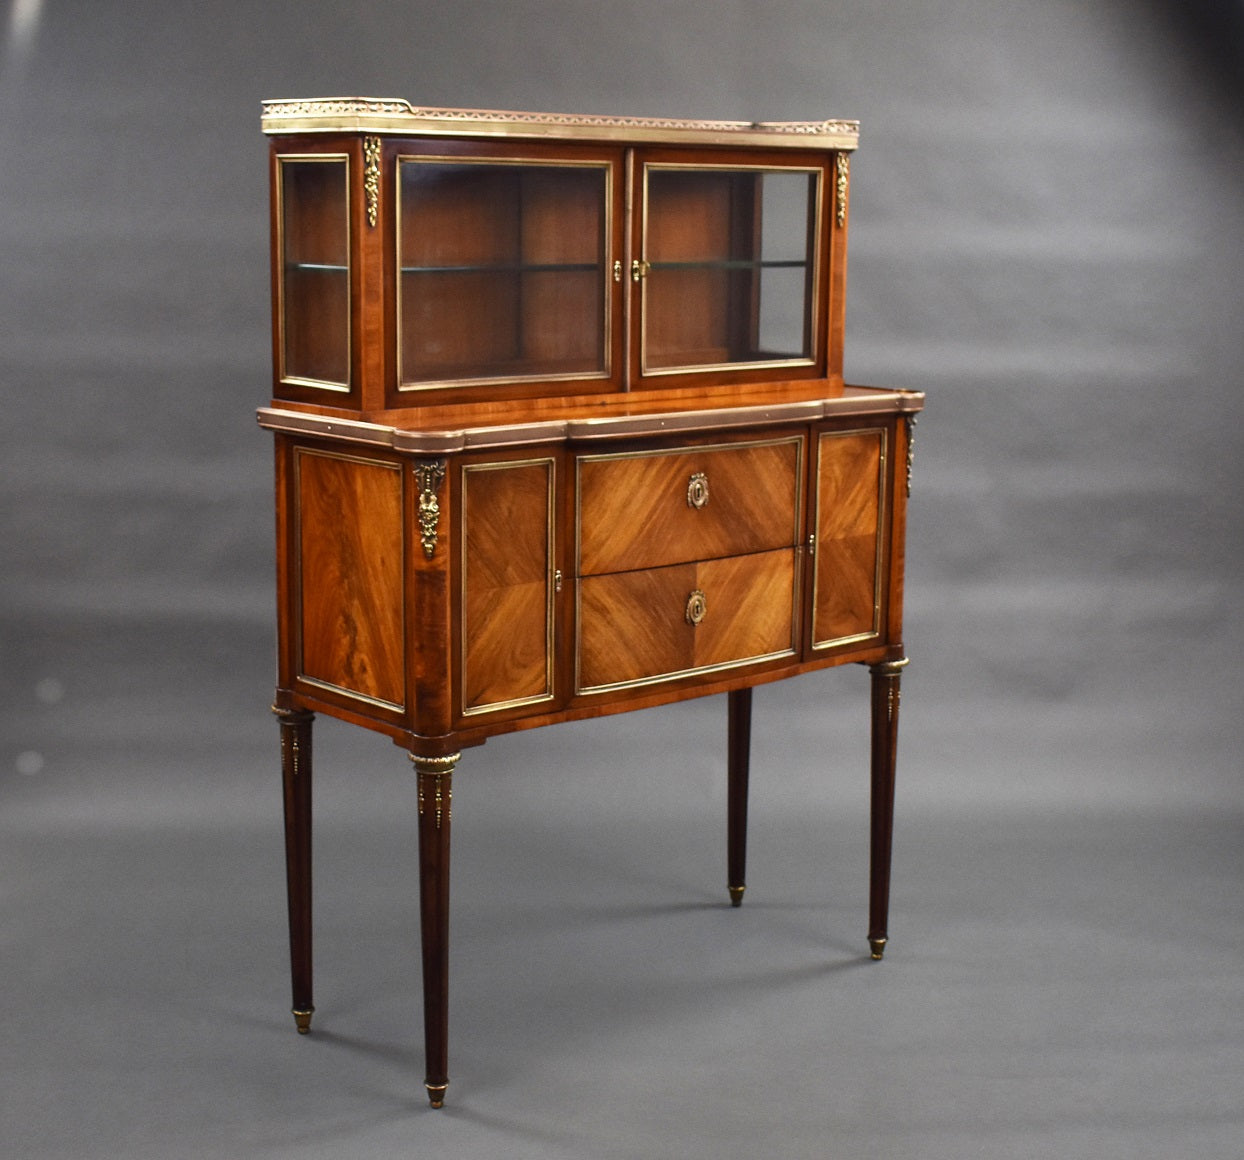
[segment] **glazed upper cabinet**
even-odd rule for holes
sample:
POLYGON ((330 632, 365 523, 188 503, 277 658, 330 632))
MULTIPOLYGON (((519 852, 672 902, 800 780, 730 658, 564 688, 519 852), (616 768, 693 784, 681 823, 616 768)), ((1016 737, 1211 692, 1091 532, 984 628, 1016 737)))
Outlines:
POLYGON ((906 663, 902 627, 906 509, 918 391, 847 385, 842 376, 851 155, 858 141, 855 122, 738 123, 420 109, 392 100, 267 101, 262 125, 270 138, 274 389, 258 420, 275 438, 278 680, 274 708, 281 725, 294 1017, 301 1032, 311 1026, 311 718, 321 712, 387 735, 407 750, 417 775, 427 1094, 442 1104, 447 1074, 448 860, 450 820, 471 798, 452 796, 460 752, 506 733, 718 693, 727 697, 728 896, 743 900, 751 687, 842 665, 870 666, 872 831, 868 945, 879 959, 887 942, 890 830, 900 673, 906 663))
POLYGON ((431 399, 455 402, 716 383, 736 384, 840 375, 843 253, 834 236, 845 227, 846 159, 857 138, 853 123, 717 128, 722 146, 673 147, 662 143, 679 135, 656 128, 627 134, 639 142, 612 144, 607 127, 593 133, 590 119, 571 138, 555 145, 510 131, 503 137, 451 135, 463 126, 410 117, 408 130, 434 126, 437 135, 280 135, 301 121, 273 110, 274 220, 279 268, 274 271, 277 398, 370 410, 423 406, 431 399), (750 138, 763 138, 766 148, 739 149, 750 138))

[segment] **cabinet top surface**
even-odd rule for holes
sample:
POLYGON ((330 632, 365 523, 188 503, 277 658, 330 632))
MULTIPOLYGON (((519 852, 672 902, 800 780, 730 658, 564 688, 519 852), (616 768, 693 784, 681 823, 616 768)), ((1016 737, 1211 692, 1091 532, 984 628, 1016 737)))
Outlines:
POLYGON ((277 401, 258 412, 259 425, 268 429, 340 439, 430 454, 571 440, 579 442, 718 432, 784 423, 810 422, 839 417, 918 413, 924 408, 924 392, 847 385, 834 390, 821 380, 802 383, 734 390, 721 399, 718 392, 643 393, 479 405, 434 407, 355 419, 277 401))
POLYGON ((705 145, 760 145, 768 147, 854 149, 858 146, 859 123, 848 119, 798 122, 751 122, 427 108, 396 98, 314 98, 264 100, 261 127, 269 135, 360 132, 412 136, 456 136, 627 142, 634 143, 705 145))

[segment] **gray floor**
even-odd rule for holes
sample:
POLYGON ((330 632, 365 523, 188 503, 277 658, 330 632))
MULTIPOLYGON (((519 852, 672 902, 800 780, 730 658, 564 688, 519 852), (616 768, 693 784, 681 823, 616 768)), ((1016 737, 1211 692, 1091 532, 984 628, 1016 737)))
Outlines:
MULTIPOLYGON (((749 896, 734 912, 724 894, 722 700, 500 739, 466 756, 455 789, 451 1091, 446 1109, 432 1113, 421 1090, 413 797, 403 755, 386 741, 321 719, 317 739, 317 1017, 311 1037, 297 1037, 288 1013, 276 732, 264 709, 267 656, 247 634, 183 630, 168 668, 141 679, 107 659, 120 643, 81 627, 36 648, 72 679, 6 691, 6 728, 31 744, 20 771, 6 770, 0 823, 3 971, 0 1049, 0 1155, 27 1158, 385 1157, 437 1152, 452 1157, 657 1157, 1110 1158, 1237 1157, 1244 1153, 1244 818, 1231 809, 1188 809, 1151 797, 1132 807, 1059 790, 1059 807, 1014 792, 962 794, 912 690, 906 699, 890 952, 880 965, 866 957, 865 684, 859 670, 820 675, 757 693, 749 896), (194 689, 192 660, 232 674, 194 689)), ((124 640, 127 655, 157 646, 157 633, 124 640)), ((1093 769, 1069 767, 1062 774, 1089 782, 1093 769)))
POLYGON ((1239 6, 1198 0, 896 3, 805 0, 386 0, 260 5, 229 0, 22 3, 7 5, 0 65, 0 1158, 445 1157, 465 1160, 624 1157, 1117 1160, 1244 1157, 1244 759, 1238 667, 1244 641, 1239 399, 1244 288, 1244 38, 1239 6), (860 116, 863 145, 852 164, 848 379, 925 389, 911 506, 892 948, 881 965, 866 960, 866 676, 857 670, 807 678, 757 694, 749 897, 735 912, 724 897, 724 706, 719 700, 496 740, 465 759, 455 787, 450 1104, 433 1114, 421 1090, 413 792, 407 761, 389 742, 326 722, 318 729, 317 1030, 300 1039, 289 1015, 276 731, 272 718, 271 452, 252 415, 269 397, 268 200, 259 99, 354 93, 448 106, 747 119, 860 116))

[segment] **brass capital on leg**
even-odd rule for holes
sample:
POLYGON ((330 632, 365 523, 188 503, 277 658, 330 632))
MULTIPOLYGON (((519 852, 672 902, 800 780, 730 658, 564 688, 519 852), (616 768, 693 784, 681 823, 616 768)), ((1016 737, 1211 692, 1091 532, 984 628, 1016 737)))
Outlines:
POLYGON ((412 753, 408 755, 417 772, 418 814, 421 819, 427 810, 434 810, 435 828, 439 830, 452 819, 452 775, 461 755, 456 753, 440 757, 422 757, 412 753))
POLYGON ((293 1008, 292 1013, 295 1020, 298 1033, 303 1035, 308 1034, 310 1030, 312 1017, 314 1012, 314 1006, 304 1009, 293 1008))
POLYGON ((909 658, 902 657, 897 659, 878 662, 869 666, 870 672, 874 675, 884 677, 898 677, 909 664, 909 658))
POLYGON ((431 1107, 436 1108, 443 1108, 445 1096, 448 1084, 433 1084, 429 1083, 424 1085, 426 1086, 431 1107))

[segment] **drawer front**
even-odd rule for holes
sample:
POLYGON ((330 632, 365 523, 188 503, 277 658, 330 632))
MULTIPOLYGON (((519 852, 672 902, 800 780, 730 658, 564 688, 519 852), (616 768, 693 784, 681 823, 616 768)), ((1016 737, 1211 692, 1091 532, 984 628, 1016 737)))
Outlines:
POLYGON ((791 654, 795 651, 798 595, 795 548, 750 555, 583 578, 578 581, 577 650, 577 692, 590 693, 641 685, 791 654))
POLYGON ((800 541, 800 487, 804 441, 802 435, 779 439, 665 451, 581 456, 577 462, 577 510, 578 574, 582 576, 649 568, 790 547, 800 541))

